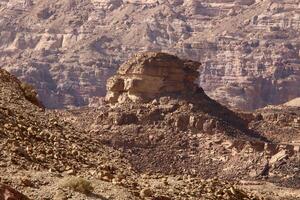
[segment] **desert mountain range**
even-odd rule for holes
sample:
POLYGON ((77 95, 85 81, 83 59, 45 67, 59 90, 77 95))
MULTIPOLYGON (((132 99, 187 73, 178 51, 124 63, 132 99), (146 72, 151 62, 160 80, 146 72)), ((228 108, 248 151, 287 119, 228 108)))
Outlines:
POLYGON ((299 39, 300 1, 291 0, 128 0, 1 0, 0 5, 0 200, 88 200, 92 199, 109 200, 300 200, 300 44, 299 39))
POLYGON ((1 31, 0 40, 1 67, 11 72, 21 79, 35 86, 40 98, 48 108, 56 108, 89 105, 106 94, 106 80, 115 73, 121 63, 125 61, 133 54, 139 51, 161 51, 174 54, 184 58, 196 60, 202 63, 198 83, 210 96, 228 106, 244 110, 251 110, 271 104, 280 104, 300 96, 299 84, 299 2, 295 0, 282 1, 270 0, 228 0, 224 1, 216 0, 206 0, 202 1, 192 0, 127 1, 117 0, 56 0, 52 1, 34 0, 6 0, 0 2, 0 27, 1 31))

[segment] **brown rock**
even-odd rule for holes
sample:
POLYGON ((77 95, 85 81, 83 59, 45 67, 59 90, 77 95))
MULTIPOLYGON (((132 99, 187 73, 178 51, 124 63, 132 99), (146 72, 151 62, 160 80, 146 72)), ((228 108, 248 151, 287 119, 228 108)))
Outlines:
POLYGON ((123 125, 134 124, 138 122, 138 119, 135 113, 113 113, 112 115, 111 113, 113 120, 114 124, 119 125, 123 125))
POLYGON ((186 130, 188 128, 189 122, 189 116, 185 115, 181 115, 177 117, 175 121, 175 126, 180 130, 186 130))
POLYGON ((29 200, 29 198, 24 195, 16 190, 6 185, 0 184, 0 200, 29 200))
POLYGON ((141 190, 140 193, 140 197, 145 198, 145 197, 149 197, 153 196, 153 191, 149 188, 145 188, 141 190))

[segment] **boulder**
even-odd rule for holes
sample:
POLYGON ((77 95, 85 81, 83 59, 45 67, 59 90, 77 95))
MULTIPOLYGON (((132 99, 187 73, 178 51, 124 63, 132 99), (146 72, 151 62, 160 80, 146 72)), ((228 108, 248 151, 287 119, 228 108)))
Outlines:
POLYGON ((288 154, 286 150, 282 150, 280 151, 276 154, 271 157, 270 162, 269 160, 270 165, 274 165, 276 162, 279 162, 284 159, 288 157, 288 154))

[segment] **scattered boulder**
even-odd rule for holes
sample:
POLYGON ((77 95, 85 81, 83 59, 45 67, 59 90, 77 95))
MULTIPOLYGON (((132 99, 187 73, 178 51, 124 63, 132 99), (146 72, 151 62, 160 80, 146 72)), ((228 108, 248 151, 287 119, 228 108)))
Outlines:
POLYGON ((140 191, 140 195, 142 198, 149 197, 153 196, 153 191, 149 188, 145 188, 140 191))
POLYGON ((121 125, 136 124, 138 122, 138 118, 135 113, 112 113, 111 116, 113 120, 113 123, 117 125, 121 125))
POLYGON ((271 165, 276 164, 274 163, 279 162, 284 159, 288 157, 288 154, 286 150, 282 150, 280 151, 276 154, 272 156, 269 162, 270 164, 271 165))

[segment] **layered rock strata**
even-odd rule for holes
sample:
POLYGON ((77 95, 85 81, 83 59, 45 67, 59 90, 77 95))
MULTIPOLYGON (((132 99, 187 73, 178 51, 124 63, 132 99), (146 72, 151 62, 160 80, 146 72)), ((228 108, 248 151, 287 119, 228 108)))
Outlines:
POLYGON ((300 96, 299 91, 299 2, 295 0, 284 1, 266 0, 262 1, 248 0, 205 0, 201 1, 195 0, 182 1, 178 0, 165 1, 132 0, 128 1, 114 0, 73 1, 63 0, 48 1, 36 0, 28 1, 12 0, 0 2, 0 25, 1 29, 0 40, 0 66, 8 70, 23 80, 35 86, 40 98, 48 108, 89 105, 95 97, 106 96, 106 80, 115 73, 119 64, 127 60, 128 56, 139 51, 162 51, 199 61, 203 64, 199 83, 209 95, 227 105, 244 110, 250 110, 263 107, 269 104, 280 104, 300 96))
POLYGON ((107 85, 107 91, 106 100, 111 103, 122 102, 129 100, 136 102, 146 102, 162 95, 182 95, 182 94, 195 91, 198 87, 196 83, 195 83, 199 75, 197 71, 201 63, 187 60, 182 60, 175 56, 164 53, 148 52, 150 53, 142 53, 134 55, 130 60, 121 65, 116 75, 109 79, 107 85))

